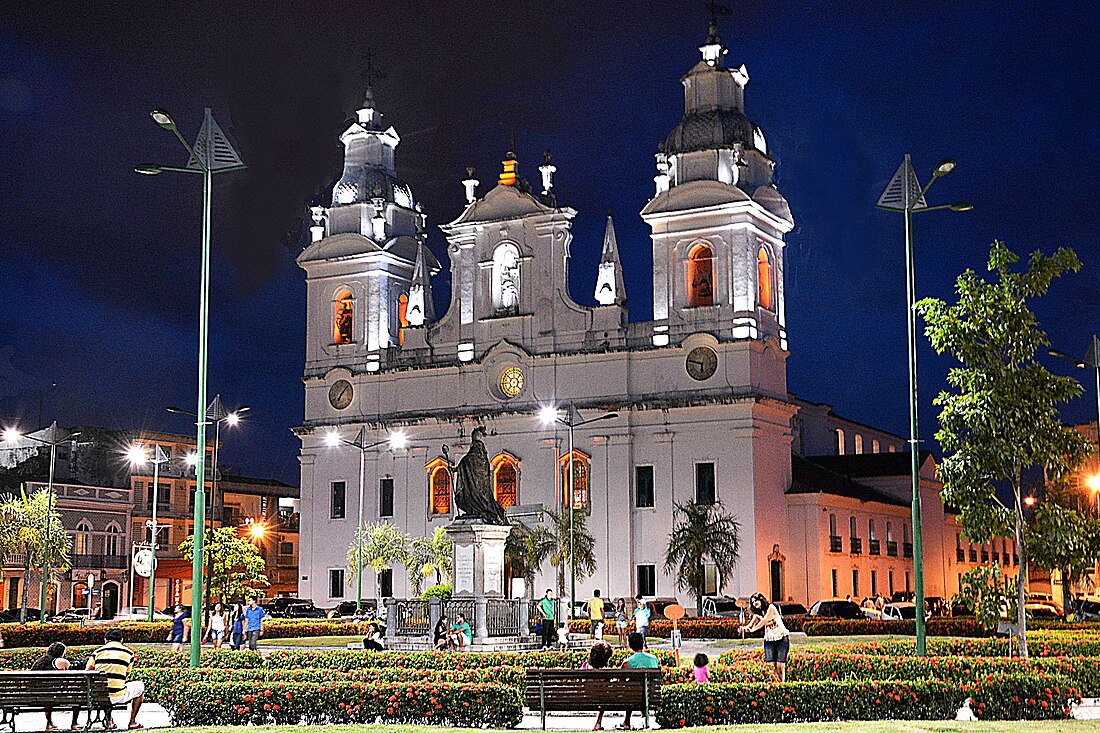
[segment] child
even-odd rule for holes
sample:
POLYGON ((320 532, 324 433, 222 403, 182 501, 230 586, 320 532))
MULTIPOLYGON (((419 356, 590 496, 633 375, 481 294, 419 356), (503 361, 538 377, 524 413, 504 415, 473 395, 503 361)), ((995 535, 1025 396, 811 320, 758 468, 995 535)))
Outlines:
POLYGON ((693 663, 693 670, 696 683, 707 683, 709 680, 708 669, 709 659, 707 655, 703 653, 697 653, 694 658, 693 663))
POLYGON ((567 647, 569 640, 569 630, 567 624, 563 624, 558 627, 557 633, 558 643, 563 647, 567 647))
MULTIPOLYGON (((610 661, 614 653, 610 645, 604 642, 599 641, 591 648, 588 660, 582 664, 581 670, 598 669, 604 669, 610 661)), ((600 731, 604 730, 602 724, 604 709, 600 708, 598 711, 598 716, 593 731, 600 731)))

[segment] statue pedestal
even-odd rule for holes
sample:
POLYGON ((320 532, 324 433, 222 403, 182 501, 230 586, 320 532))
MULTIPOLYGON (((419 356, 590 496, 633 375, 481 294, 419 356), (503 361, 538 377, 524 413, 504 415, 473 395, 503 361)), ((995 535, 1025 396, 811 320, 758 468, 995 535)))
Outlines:
POLYGON ((504 550, 506 540, 511 531, 512 527, 472 522, 456 521, 445 528, 452 543, 453 560, 452 573, 452 598, 504 598, 504 550))

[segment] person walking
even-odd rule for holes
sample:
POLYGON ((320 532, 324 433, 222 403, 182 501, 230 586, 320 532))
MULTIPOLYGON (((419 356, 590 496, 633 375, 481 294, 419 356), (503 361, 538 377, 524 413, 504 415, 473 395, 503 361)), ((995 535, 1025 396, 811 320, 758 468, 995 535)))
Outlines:
MULTIPOLYGON (((32 664, 31 671, 64 671, 70 669, 70 663, 64 656, 67 648, 62 642, 54 642, 47 649, 45 653, 32 664)), ((53 722, 52 709, 48 708, 44 710, 46 722, 45 731, 57 730, 57 726, 53 722)), ((71 729, 78 729, 79 708, 73 708, 72 713, 71 729)))
MULTIPOLYGON (((600 669, 605 668, 610 661, 614 653, 612 647, 601 640, 596 642, 591 649, 587 661, 582 664, 581 670, 600 669)), ((598 715, 593 731, 599 731, 605 730, 602 725, 604 713, 604 707, 598 708, 598 715)))
POLYGON ((122 706, 128 703, 132 704, 128 728, 131 730, 143 728, 137 721, 138 712, 144 699, 145 684, 141 681, 128 681, 133 666, 134 652, 123 645, 123 636, 120 629, 112 628, 105 633, 105 645, 97 649, 90 655, 86 666, 87 670, 103 672, 107 678, 108 695, 113 706, 122 706))
POLYGON ((635 628, 635 632, 641 635, 642 639, 646 639, 651 616, 651 611, 647 603, 640 594, 635 597, 636 606, 633 613, 635 628))
POLYGON ((234 603, 230 615, 230 644, 232 649, 236 651, 240 650, 243 644, 243 610, 240 603, 234 603))
MULTIPOLYGON (((645 636, 638 632, 632 632, 628 638, 629 647, 634 653, 623 663, 622 668, 633 669, 659 669, 659 662, 655 655, 644 651, 645 636)), ((623 725, 619 726, 619 730, 631 730, 632 709, 626 709, 623 725)))
POLYGON ((626 609, 626 600, 621 598, 616 602, 615 621, 618 638, 618 643, 621 648, 626 648, 627 644, 628 628, 629 622, 626 609))
POLYGON ((244 621, 243 630, 247 639, 248 648, 252 651, 256 651, 259 638, 262 634, 262 623, 266 615, 263 608, 259 606, 255 597, 249 597, 247 601, 248 605, 244 612, 244 621))
POLYGON ((764 628, 764 644, 765 662, 773 664, 778 682, 785 682, 785 668, 789 653, 790 645, 789 631, 783 622, 781 613, 776 605, 769 603, 762 593, 757 593, 750 597, 749 604, 753 616, 749 623, 741 628, 742 632, 749 633, 764 628))
POLYGON ((222 646, 226 637, 227 614, 222 604, 217 602, 210 616, 210 620, 207 635, 215 649, 220 649, 222 646))
POLYGON ((556 638, 555 607, 553 590, 548 588, 544 596, 539 602, 542 630, 542 649, 551 649, 556 638))
POLYGON ((170 631, 168 639, 171 642, 173 651, 181 651, 186 635, 186 617, 183 606, 177 604, 174 608, 174 614, 172 619, 170 631))
POLYGON ((587 602, 591 636, 596 639, 602 638, 602 632, 605 618, 604 613, 604 603, 599 589, 594 589, 592 598, 587 602))

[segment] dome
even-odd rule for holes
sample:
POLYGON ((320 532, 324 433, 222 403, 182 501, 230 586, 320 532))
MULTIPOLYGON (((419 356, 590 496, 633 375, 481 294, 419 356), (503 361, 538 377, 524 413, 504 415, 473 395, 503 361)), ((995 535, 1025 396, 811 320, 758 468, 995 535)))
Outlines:
POLYGON ((387 202, 391 202, 408 209, 415 209, 415 201, 410 187, 400 179, 383 168, 370 166, 361 168, 357 171, 346 169, 343 176, 333 189, 333 205, 367 202, 374 198, 382 198, 387 202))
MULTIPOLYGON (((730 148, 739 143, 748 149, 759 149, 756 142, 758 127, 739 110, 733 109, 713 109, 705 111, 695 111, 685 114, 678 125, 670 132, 662 147, 662 152, 669 154, 685 153, 698 150, 730 148)), ((766 154, 764 150, 759 151, 766 154)))

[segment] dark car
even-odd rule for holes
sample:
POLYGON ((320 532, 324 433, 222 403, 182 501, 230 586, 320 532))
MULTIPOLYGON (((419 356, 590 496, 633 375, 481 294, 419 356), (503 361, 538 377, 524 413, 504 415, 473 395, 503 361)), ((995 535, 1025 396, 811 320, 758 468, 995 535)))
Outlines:
POLYGON ((951 605, 950 615, 953 617, 974 617, 975 615, 973 610, 963 602, 956 602, 951 605))
POLYGON ((867 617, 855 602, 837 599, 835 600, 822 600, 815 603, 809 610, 809 615, 814 617, 861 620, 867 617))
POLYGON ((709 617, 738 618, 742 616, 745 607, 736 598, 721 596, 706 597, 703 602, 703 615, 709 617))
MULTIPOLYGON (((0 611, 0 622, 9 623, 20 623, 21 608, 14 608, 4 611, 0 611)), ((26 622, 39 621, 41 618, 41 610, 33 608, 26 608, 26 622)))
POLYGON ((327 617, 325 612, 321 609, 317 608, 312 602, 303 602, 289 605, 286 610, 284 618, 315 619, 324 619, 327 617))
POLYGON ((1093 621, 1100 620, 1100 601, 1088 599, 1078 599, 1073 609, 1074 613, 1078 620, 1087 621, 1093 621))
POLYGON ((779 603, 775 604, 784 618, 788 618, 804 616, 808 615, 809 613, 805 606, 798 603, 787 602, 785 603, 779 603))
MULTIPOLYGON (((344 601, 339 604, 334 609, 327 611, 327 618, 333 619, 340 618, 349 619, 354 618, 356 611, 356 601, 344 601)), ((372 599, 363 599, 361 602, 361 607, 364 614, 366 614, 373 610, 377 613, 378 603, 372 599)))
POLYGON ((287 612, 291 605, 302 603, 306 603, 313 605, 312 600, 293 597, 278 597, 261 601, 259 604, 264 610, 266 615, 275 618, 280 618, 287 617, 287 612))

